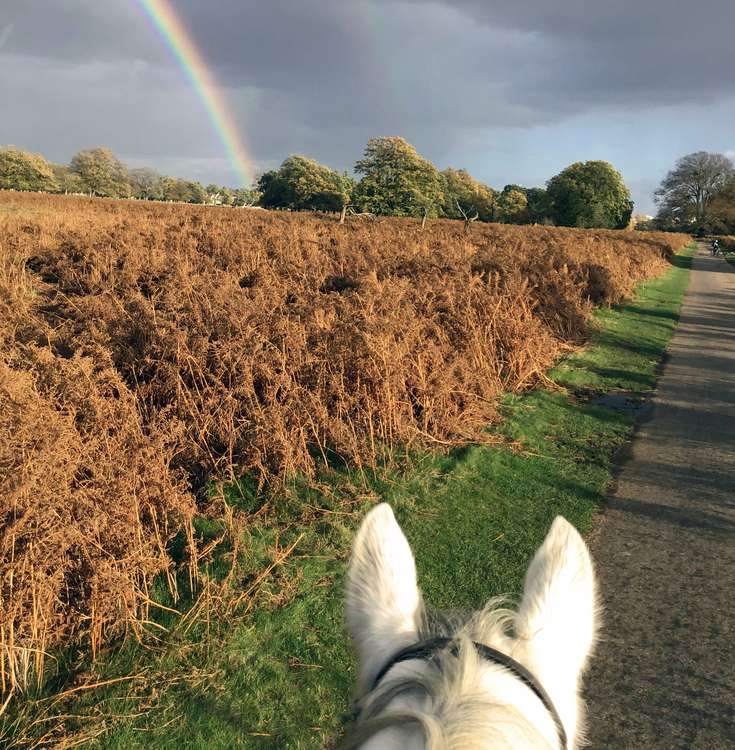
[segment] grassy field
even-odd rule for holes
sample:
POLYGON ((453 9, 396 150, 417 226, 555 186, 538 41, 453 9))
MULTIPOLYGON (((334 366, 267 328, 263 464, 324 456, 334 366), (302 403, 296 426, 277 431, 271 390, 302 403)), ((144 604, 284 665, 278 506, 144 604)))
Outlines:
MULTIPOLYGON (((588 532, 612 478, 616 453, 631 436, 635 420, 631 414, 599 405, 602 394, 640 394, 654 387, 656 369, 674 329, 693 249, 674 258, 674 267, 661 278, 641 284, 632 302, 595 313, 591 345, 570 355, 547 375, 549 388, 503 397, 498 407, 504 421, 488 433, 488 443, 437 453, 417 449, 401 469, 334 470, 307 484, 288 483, 277 501, 265 504, 251 485, 225 487, 226 506, 248 511, 248 524, 237 530, 247 536, 247 559, 236 549, 220 544, 209 565, 213 578, 225 583, 234 558, 249 571, 242 597, 220 585, 176 606, 189 612, 182 617, 161 610, 150 616, 162 628, 159 641, 102 654, 93 664, 70 650, 59 673, 65 677, 4 714, 0 740, 10 748, 82 746, 92 748, 329 748, 344 726, 355 670, 342 626, 342 577, 353 531, 364 511, 377 499, 390 501, 416 552, 420 582, 430 604, 443 607, 476 607, 493 594, 518 592, 527 563, 555 514, 562 513, 582 531, 588 532)), ((221 518, 199 519, 197 531, 202 539, 217 539, 226 526, 221 518)), ((151 597, 168 601, 164 588, 151 597)))

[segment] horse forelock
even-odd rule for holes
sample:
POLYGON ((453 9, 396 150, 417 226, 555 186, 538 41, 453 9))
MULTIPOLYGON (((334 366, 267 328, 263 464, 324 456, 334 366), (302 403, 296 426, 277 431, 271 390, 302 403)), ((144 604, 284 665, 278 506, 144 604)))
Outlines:
POLYGON ((485 750, 491 746, 535 749, 552 746, 542 740, 537 729, 517 708, 482 689, 481 673, 488 668, 473 646, 473 640, 509 651, 515 613, 505 607, 505 600, 495 599, 479 612, 420 610, 418 626, 418 641, 438 637, 453 638, 460 648, 455 655, 448 650, 435 654, 429 665, 425 662, 411 670, 395 670, 401 673, 393 677, 389 672, 377 687, 358 701, 359 715, 353 730, 339 750, 357 750, 385 730, 395 730, 406 736, 420 737, 426 750, 485 750))

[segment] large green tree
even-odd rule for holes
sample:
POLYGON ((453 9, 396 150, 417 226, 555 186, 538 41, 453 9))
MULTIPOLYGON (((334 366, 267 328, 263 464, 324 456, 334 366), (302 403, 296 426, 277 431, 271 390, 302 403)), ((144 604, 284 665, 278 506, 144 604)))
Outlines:
POLYGON ((353 200, 362 210, 377 214, 400 216, 438 215, 444 199, 440 174, 433 164, 419 155, 413 146, 399 136, 370 139, 366 147, 364 157, 356 163, 355 171, 362 176, 354 191, 353 200))
POLYGON ((258 190, 260 194, 260 205, 267 208, 288 208, 294 210, 310 210, 339 211, 350 202, 350 198, 354 183, 351 178, 313 160, 299 155, 293 155, 284 160, 279 169, 264 173, 258 180, 258 190))
POLYGON ((206 203, 208 198, 206 190, 200 182, 196 181, 185 181, 188 192, 188 202, 198 204, 202 204, 206 203))
POLYGON ((556 224, 560 226, 612 228, 625 228, 629 222, 633 207, 629 192, 619 172, 609 163, 605 161, 575 162, 550 180, 547 185, 547 193, 550 203, 551 216, 556 224))
POLYGON ((189 198, 189 193, 188 186, 185 180, 172 177, 164 177, 162 185, 162 190, 163 200, 177 202, 188 202, 189 198))
POLYGON ((51 165, 41 155, 28 152, 8 146, 0 148, 0 188, 28 191, 57 191, 59 186, 51 165))
POLYGON ((456 170, 449 168, 440 172, 442 197, 441 212, 443 216, 453 219, 463 219, 462 211, 466 215, 470 215, 476 212, 480 221, 492 221, 494 216, 494 208, 496 197, 493 189, 477 180, 465 169, 456 170))
POLYGON ((60 164, 53 164, 51 165, 58 187, 58 192, 67 194, 69 193, 76 194, 83 193, 86 191, 80 177, 76 173, 72 172, 68 165, 60 164))
POLYGON ((211 183, 206 186, 205 190, 207 195, 207 204, 227 206, 233 205, 235 198, 235 191, 225 186, 219 186, 213 183, 211 183))
POLYGON ((727 180, 720 191, 716 195, 712 201, 710 206, 711 218, 714 230, 724 233, 731 234, 735 234, 735 175, 727 180))
POLYGON ((143 200, 162 200, 164 189, 164 177, 155 170, 148 167, 132 168, 128 174, 128 178, 132 195, 134 197, 143 200))
POLYGON ((496 218, 503 223, 523 224, 528 222, 528 201, 525 190, 520 186, 511 184, 505 186, 502 192, 498 195, 496 203, 496 218))
POLYGON ((524 192, 527 200, 527 219, 529 223, 536 224, 547 223, 551 218, 551 210, 549 198, 547 192, 544 188, 524 188, 524 192))
POLYGON ((128 197, 130 193, 130 188, 128 172, 125 166, 113 153, 110 149, 103 147, 98 147, 93 149, 83 150, 74 155, 70 163, 71 170, 79 176, 87 190, 93 195, 105 197, 128 197))
POLYGON ((693 222, 699 227, 706 227, 712 218, 711 207, 714 200, 725 187, 735 172, 732 161, 723 154, 700 151, 686 155, 678 160, 673 168, 666 176, 655 194, 659 208, 658 217, 662 222, 684 224, 693 222))
POLYGON ((184 180, 176 178, 167 177, 163 179, 162 190, 163 200, 169 201, 189 203, 202 204, 207 202, 207 194, 205 189, 200 182, 184 180))
POLYGON ((253 206, 259 203, 261 195, 257 188, 238 188, 233 191, 233 198, 232 205, 238 207, 249 206, 253 206))

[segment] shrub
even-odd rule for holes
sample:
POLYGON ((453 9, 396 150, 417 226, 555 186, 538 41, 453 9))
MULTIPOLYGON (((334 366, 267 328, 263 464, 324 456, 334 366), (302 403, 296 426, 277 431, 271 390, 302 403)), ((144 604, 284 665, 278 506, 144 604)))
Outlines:
POLYGON ((582 341, 593 304, 612 304, 631 294, 636 282, 663 272, 669 254, 689 240, 682 235, 480 225, 465 234, 461 222, 438 221, 423 233, 414 219, 340 223, 315 216, 5 193, 0 201, 17 210, 0 213, 0 490, 0 663, 3 688, 21 684, 28 655, 38 658, 60 644, 86 639, 94 649, 106 638, 135 630, 146 617, 152 583, 162 573, 176 590, 169 545, 175 534, 187 539, 188 564, 196 570, 196 550, 190 526, 195 507, 207 511, 207 482, 248 476, 274 487, 289 474, 312 477, 335 456, 353 465, 370 466, 387 459, 398 446, 456 444, 485 437, 501 393, 531 388, 569 343, 582 341))

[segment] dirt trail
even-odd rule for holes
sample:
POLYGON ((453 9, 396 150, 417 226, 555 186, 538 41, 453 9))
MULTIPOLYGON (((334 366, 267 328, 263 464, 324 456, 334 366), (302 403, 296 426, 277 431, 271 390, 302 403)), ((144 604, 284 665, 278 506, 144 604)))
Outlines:
POLYGON ((642 425, 592 543, 604 609, 602 639, 587 682, 591 748, 597 749, 735 749, 735 269, 700 245, 693 268, 680 322, 669 349, 670 357, 658 386, 650 420, 642 425))

